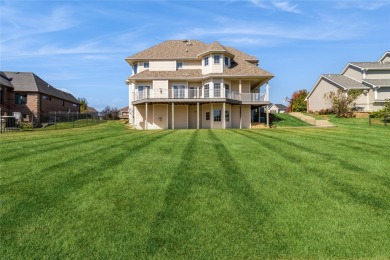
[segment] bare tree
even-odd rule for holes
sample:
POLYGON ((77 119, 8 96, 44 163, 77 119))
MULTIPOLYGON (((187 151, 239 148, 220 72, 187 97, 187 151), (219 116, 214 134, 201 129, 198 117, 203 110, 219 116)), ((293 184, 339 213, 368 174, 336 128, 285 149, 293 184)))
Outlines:
POLYGON ((347 91, 345 91, 341 89, 340 88, 337 92, 333 92, 333 91, 330 92, 325 94, 324 97, 326 99, 330 102, 332 109, 336 114, 337 117, 351 117, 352 113, 351 113, 354 108, 355 108, 356 104, 355 102, 359 95, 361 95, 363 91, 359 89, 351 89, 347 91))

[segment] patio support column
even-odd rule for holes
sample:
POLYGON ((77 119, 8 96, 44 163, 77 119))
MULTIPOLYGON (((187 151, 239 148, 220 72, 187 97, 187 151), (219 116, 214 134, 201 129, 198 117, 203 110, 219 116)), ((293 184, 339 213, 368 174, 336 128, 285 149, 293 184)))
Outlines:
POLYGON ((267 105, 266 108, 266 125, 269 129, 269 105, 267 105))
POLYGON ((166 129, 169 129, 169 104, 167 104, 166 115, 167 115, 166 124, 166 129))
POLYGON ((229 128, 232 128, 232 104, 230 104, 229 107, 229 128))
POLYGON ((266 86, 266 92, 265 96, 264 101, 269 101, 269 85, 267 81, 266 86))
POLYGON ((240 79, 239 81, 239 92, 240 96, 242 92, 242 83, 240 79))
POLYGON ((225 112, 226 106, 224 101, 222 104, 221 118, 222 124, 222 129, 226 129, 226 123, 225 116, 225 112))
POLYGON ((174 111, 174 103, 172 103, 172 121, 171 119, 172 123, 172 129, 174 129, 174 118, 175 120, 174 111))
POLYGON ((197 104, 197 129, 199 129, 199 101, 197 104))
POLYGON ((144 119, 145 123, 144 127, 147 131, 148 129, 148 103, 145 103, 145 121, 144 119))
POLYGON ((212 129, 214 128, 213 124, 214 120, 213 103, 212 102, 210 105, 210 128, 212 129))
POLYGON ((187 103, 187 130, 189 127, 189 108, 188 110, 189 105, 187 103))
POLYGON ((242 129, 242 105, 240 105, 240 129, 242 129))
POLYGON ((153 122, 152 120, 152 126, 154 129, 155 122, 155 118, 154 107, 154 103, 152 106, 153 114, 152 113, 153 116, 153 120, 152 118, 153 122))

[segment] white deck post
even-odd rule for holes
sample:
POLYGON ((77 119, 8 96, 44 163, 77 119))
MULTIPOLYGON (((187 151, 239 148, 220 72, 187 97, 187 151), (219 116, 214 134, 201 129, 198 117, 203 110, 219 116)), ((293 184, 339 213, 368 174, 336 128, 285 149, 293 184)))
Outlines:
POLYGON ((240 105, 240 129, 242 129, 242 105, 240 105))
POLYGON ((154 104, 152 105, 153 115, 152 113, 153 117, 152 121, 153 119, 152 124, 153 122, 152 126, 154 130, 155 122, 155 117, 154 108, 154 104))
POLYGON ((172 129, 174 129, 174 117, 175 119, 174 114, 174 103, 172 103, 172 129))
POLYGON ((197 104, 197 129, 199 129, 199 101, 197 104))
POLYGON ((145 125, 144 127, 147 131, 148 127, 148 103, 145 103, 145 125))
POLYGON ((265 100, 263 101, 269 101, 269 85, 267 81, 266 85, 266 89, 265 100))
POLYGON ((187 103, 187 130, 189 127, 189 108, 188 110, 189 105, 187 103))
POLYGON ((225 106, 225 102, 223 102, 222 105, 222 111, 221 115, 222 123, 222 128, 225 129, 226 129, 226 125, 225 112, 226 108, 225 106))
POLYGON ((268 128, 269 126, 269 107, 267 104, 266 109, 266 124, 268 128))
POLYGON ((213 105, 213 103, 211 103, 210 106, 210 128, 212 129, 214 128, 213 124, 214 120, 213 105))

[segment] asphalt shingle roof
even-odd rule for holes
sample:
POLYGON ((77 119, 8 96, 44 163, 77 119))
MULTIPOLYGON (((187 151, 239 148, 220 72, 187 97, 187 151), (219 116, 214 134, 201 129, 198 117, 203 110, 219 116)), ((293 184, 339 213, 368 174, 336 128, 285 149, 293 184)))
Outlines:
POLYGON ((377 87, 386 86, 390 86, 390 79, 367 79, 363 81, 366 82, 372 85, 379 86, 377 87))
POLYGON ((197 59, 198 54, 202 53, 207 49, 208 45, 200 41, 196 40, 185 41, 181 40, 169 40, 164 42, 163 42, 126 58, 126 60, 142 60, 165 59, 197 59))
POLYGON ((77 99, 71 94, 60 90, 55 88, 45 81, 33 73, 29 72, 3 72, 8 78, 12 79, 12 84, 14 88, 14 91, 25 92, 37 92, 69 101, 75 103, 79 103, 77 99))
POLYGON ((260 68, 256 64, 247 61, 259 61, 256 57, 249 55, 231 47, 224 46, 217 42, 215 42, 209 45, 199 41, 195 40, 188 41, 170 40, 154 46, 127 58, 128 61, 146 60, 150 59, 161 60, 183 59, 186 58, 199 60, 198 55, 207 52, 211 50, 216 51, 224 51, 231 54, 235 57, 232 61, 231 67, 224 69, 223 73, 216 73, 203 75, 201 69, 182 69, 175 71, 151 71, 147 70, 129 77, 129 79, 155 79, 159 78, 163 79, 190 79, 204 78, 207 76, 249 76, 258 77, 260 76, 273 77, 272 74, 260 68))
POLYGON ((352 79, 346 76, 337 74, 325 74, 321 76, 347 89, 370 89, 369 87, 363 84, 358 81, 352 79))
POLYGON ((364 69, 390 69, 390 63, 372 62, 350 62, 350 64, 351 64, 364 69))
POLYGON ((0 72, 0 85, 10 88, 14 88, 13 87, 11 80, 12 79, 10 79, 6 76, 4 72, 0 72))

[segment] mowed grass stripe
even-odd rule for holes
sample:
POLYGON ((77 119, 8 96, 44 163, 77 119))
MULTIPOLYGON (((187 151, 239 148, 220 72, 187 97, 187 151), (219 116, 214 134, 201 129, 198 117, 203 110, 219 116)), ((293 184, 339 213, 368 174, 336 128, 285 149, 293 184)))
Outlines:
POLYGON ((189 130, 139 131, 129 130, 117 123, 110 122, 89 128, 33 133, 34 139, 24 132, 1 136, 0 157, 9 159, 0 161, 1 181, 0 197, 2 205, 0 211, 1 239, 0 254, 8 258, 224 258, 389 258, 390 244, 389 174, 387 170, 388 138, 389 131, 385 128, 354 127, 256 130, 189 130), (21 149, 12 150, 12 145, 36 151, 31 156, 21 149), (46 144, 50 152, 41 147, 46 144))

